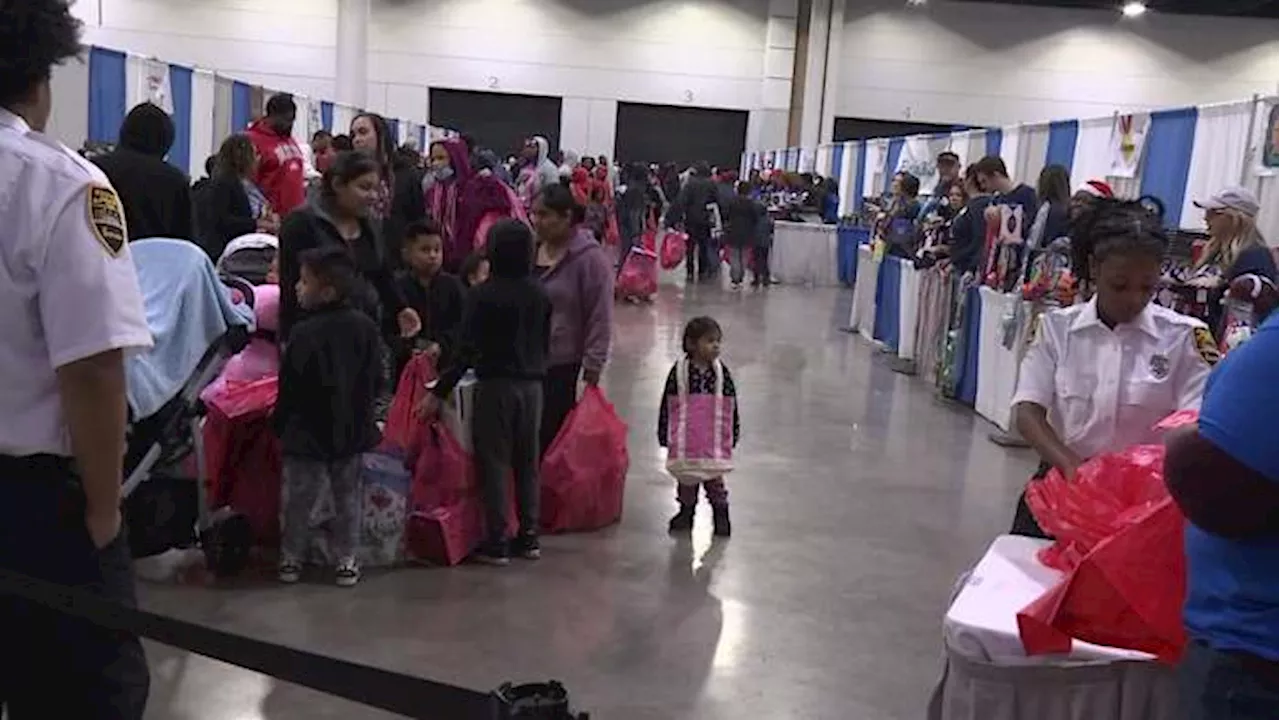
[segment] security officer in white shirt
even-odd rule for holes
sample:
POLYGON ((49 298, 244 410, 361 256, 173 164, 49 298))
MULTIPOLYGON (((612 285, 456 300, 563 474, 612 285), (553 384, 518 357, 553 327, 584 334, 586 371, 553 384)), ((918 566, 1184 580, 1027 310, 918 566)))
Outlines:
MULTIPOLYGON (((1168 243, 1157 217, 1137 203, 1102 199, 1073 226, 1073 248, 1081 278, 1096 289, 1090 301, 1042 315, 1032 344, 1022 362, 1017 389, 1012 401, 1017 429, 1044 460, 1036 477, 1042 477, 1054 466, 1069 478, 1088 457, 1155 440, 1151 427, 1166 415, 1181 409, 1198 409, 1211 364, 1217 360, 1216 348, 1205 323, 1151 303, 1168 243)), ((1045 536, 1026 506, 1025 493, 1019 502, 1012 533, 1040 537, 1045 536)))
MULTIPOLYGON (((80 54, 79 27, 65 0, 0 0, 0 570, 75 588, 130 607, 136 603, 129 548, 121 533, 120 494, 126 421, 124 351, 152 344, 127 241, 122 203, 100 171, 42 132, 51 114, 51 68, 80 54)), ((6 595, 0 586, 0 702, 10 720, 38 718, 140 719, 145 707, 150 677, 139 640, 6 595)))

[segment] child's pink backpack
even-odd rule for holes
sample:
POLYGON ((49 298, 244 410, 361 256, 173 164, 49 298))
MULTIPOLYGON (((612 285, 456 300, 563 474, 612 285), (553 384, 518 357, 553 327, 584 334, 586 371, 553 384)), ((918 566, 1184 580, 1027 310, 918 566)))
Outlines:
POLYGON ((719 360, 714 363, 715 379, 714 392, 710 394, 690 394, 688 384, 689 361, 683 358, 677 365, 677 395, 666 398, 668 421, 668 448, 667 469, 681 484, 697 484, 707 480, 719 478, 732 471, 733 429, 735 398, 724 396, 724 370, 719 360))

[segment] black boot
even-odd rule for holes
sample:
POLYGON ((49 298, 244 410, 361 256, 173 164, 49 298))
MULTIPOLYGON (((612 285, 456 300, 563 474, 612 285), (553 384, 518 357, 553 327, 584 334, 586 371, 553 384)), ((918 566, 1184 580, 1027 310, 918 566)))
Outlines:
POLYGON ((691 531, 694 523, 695 506, 691 504, 687 505, 682 504, 677 514, 673 516, 669 522, 669 533, 673 534, 682 533, 687 533, 691 531))
POLYGON ((723 506, 713 507, 713 535, 721 537, 729 537, 731 534, 731 525, 728 505, 723 506))

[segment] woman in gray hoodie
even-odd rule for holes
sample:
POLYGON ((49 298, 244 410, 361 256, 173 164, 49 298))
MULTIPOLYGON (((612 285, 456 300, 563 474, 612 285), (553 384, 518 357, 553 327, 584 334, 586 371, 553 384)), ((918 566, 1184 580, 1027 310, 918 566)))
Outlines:
POLYGON ((611 340, 614 275, 604 251, 589 230, 581 225, 586 211, 576 202, 569 188, 557 184, 542 188, 536 197, 531 215, 538 242, 535 264, 537 273, 551 301, 552 311, 548 368, 543 390, 544 402, 540 435, 543 453, 548 448, 577 401, 577 386, 579 375, 586 384, 597 385, 609 354, 611 340))

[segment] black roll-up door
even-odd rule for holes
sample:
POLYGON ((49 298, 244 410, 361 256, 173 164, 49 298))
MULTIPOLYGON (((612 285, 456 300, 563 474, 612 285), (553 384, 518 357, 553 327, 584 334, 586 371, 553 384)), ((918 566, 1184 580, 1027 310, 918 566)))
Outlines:
POLYGON ((840 142, 887 137, 901 137, 914 135, 952 132, 971 129, 970 126, 919 122, 846 117, 835 117, 832 142, 840 142))
POLYGON ((748 118, 747 111, 619 102, 618 106, 616 132, 616 152, 619 160, 626 162, 662 163, 671 162, 684 165, 703 160, 714 166, 738 168, 745 148, 748 118))
POLYGON ((547 138, 553 153, 559 146, 562 99, 554 97, 431 88, 429 95, 429 121, 431 125, 469 134, 482 146, 490 148, 504 158, 519 153, 525 139, 534 135, 541 135, 547 138))

